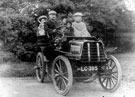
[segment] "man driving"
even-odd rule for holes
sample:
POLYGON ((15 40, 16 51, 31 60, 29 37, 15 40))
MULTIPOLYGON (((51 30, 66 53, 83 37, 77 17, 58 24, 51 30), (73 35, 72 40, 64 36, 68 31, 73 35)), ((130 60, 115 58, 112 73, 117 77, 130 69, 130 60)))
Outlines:
POLYGON ((52 35, 55 31, 55 30, 58 25, 57 20, 56 22, 57 16, 56 18, 57 12, 53 10, 48 12, 48 16, 49 20, 44 24, 44 28, 46 32, 50 35, 52 35))

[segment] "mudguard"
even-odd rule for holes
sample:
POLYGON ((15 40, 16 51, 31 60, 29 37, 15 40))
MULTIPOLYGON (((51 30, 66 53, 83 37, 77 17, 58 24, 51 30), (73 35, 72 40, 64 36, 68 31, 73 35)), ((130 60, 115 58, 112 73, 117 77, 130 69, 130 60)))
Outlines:
POLYGON ((116 49, 117 51, 118 47, 113 47, 105 49, 105 53, 108 54, 109 53, 113 53, 116 49))

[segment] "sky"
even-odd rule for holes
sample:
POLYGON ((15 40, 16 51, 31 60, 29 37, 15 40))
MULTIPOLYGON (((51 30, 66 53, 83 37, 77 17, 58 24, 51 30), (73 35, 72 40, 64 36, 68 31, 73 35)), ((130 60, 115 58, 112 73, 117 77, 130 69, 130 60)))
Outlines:
POLYGON ((124 0, 126 6, 128 10, 133 11, 135 14, 135 0, 124 0))

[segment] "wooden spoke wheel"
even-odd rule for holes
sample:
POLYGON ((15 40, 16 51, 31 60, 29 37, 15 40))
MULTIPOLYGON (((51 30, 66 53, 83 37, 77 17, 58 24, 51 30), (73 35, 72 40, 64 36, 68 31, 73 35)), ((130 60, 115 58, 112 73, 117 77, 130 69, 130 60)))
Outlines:
POLYGON ((36 62, 36 67, 37 65, 36 70, 36 76, 38 81, 42 83, 44 82, 45 74, 46 76, 46 70, 45 72, 46 68, 45 70, 46 66, 45 67, 46 63, 44 61, 44 56, 40 51, 37 55, 36 62))
POLYGON ((106 90, 110 92, 113 92, 117 90, 120 85, 120 84, 122 77, 122 73, 121 66, 119 62, 114 56, 110 55, 108 57, 109 59, 106 65, 104 66, 102 66, 102 71, 104 71, 101 75, 99 79, 99 81, 102 87, 106 90))
POLYGON ((73 76, 72 69, 71 65, 69 61, 66 57, 62 56, 57 56, 59 57, 56 57, 53 63, 52 68, 52 78, 55 90, 60 94, 63 95, 67 95, 69 92, 72 86, 73 82, 73 76))

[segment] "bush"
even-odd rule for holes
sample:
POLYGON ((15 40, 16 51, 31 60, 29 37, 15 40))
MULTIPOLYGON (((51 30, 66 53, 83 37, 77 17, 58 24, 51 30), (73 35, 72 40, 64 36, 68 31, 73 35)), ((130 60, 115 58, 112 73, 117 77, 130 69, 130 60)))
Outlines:
POLYGON ((26 16, 16 15, 12 15, 10 16, 9 16, 3 19, 3 17, 0 17, 0 25, 1 23, 0 32, 1 36, 0 39, 4 41, 4 45, 7 50, 13 52, 16 56, 18 58, 24 61, 31 61, 35 60, 35 56, 37 51, 36 46, 36 30, 37 28, 36 21, 31 18, 25 17, 26 16))
MULTIPOLYGON (((122 24, 124 29, 127 25, 127 28, 130 29, 129 27, 131 23, 130 17, 126 17, 126 12, 129 12, 127 11, 123 12, 122 9, 118 8, 111 10, 111 6, 107 7, 102 4, 98 0, 94 3, 88 0, 83 0, 86 1, 82 3, 82 0, 76 1, 78 0, 71 0, 75 2, 76 3, 74 3, 69 0, 63 0, 63 2, 53 2, 53 4, 49 3, 51 4, 45 6, 43 5, 38 8, 35 7, 35 5, 31 5, 23 12, 28 14, 24 16, 24 15, 16 13, 15 12, 8 15, 7 11, 0 15, 0 39, 3 40, 5 48, 9 51, 13 52, 16 56, 18 58, 24 61, 34 61, 38 48, 36 45, 36 32, 38 24, 37 22, 37 18, 42 15, 47 15, 48 11, 48 9, 52 9, 56 11, 61 15, 64 14, 68 15, 68 13, 72 13, 76 11, 82 11, 85 15, 85 21, 86 21, 88 25, 93 27, 91 34, 95 36, 100 36, 104 41, 107 45, 107 43, 112 46, 118 46, 121 48, 130 48, 128 47, 132 44, 128 44, 132 41, 128 41, 128 37, 124 38, 122 36, 117 36, 118 31, 121 35, 123 34, 122 30, 119 30, 122 24)), ((131 32, 128 31, 130 35, 131 32)), ((62 0, 58 0, 56 1, 60 1, 62 0)), ((107 0, 104 1, 108 2, 107 0)))
POLYGON ((10 51, 16 55, 16 57, 24 61, 35 61, 36 56, 38 49, 37 45, 36 44, 36 33, 38 24, 37 19, 40 16, 45 14, 46 16, 48 12, 48 9, 57 9, 55 10, 59 13, 63 13, 73 11, 68 4, 66 7, 65 4, 60 4, 57 5, 53 7, 47 6, 41 6, 32 11, 33 10, 25 10, 29 12, 24 12, 29 14, 25 15, 19 14, 14 14, 16 13, 9 15, 9 14, 6 16, 0 16, 0 35, 1 33, 0 39, 3 40, 6 50, 10 51), (61 7, 63 7, 65 6, 65 9, 64 9, 60 11, 61 7))
MULTIPOLYGON (((115 46, 119 47, 119 51, 121 52, 125 51, 130 50, 129 46, 133 45, 132 38, 133 40, 132 33, 133 33, 132 28, 133 22, 132 22, 134 18, 133 17, 132 12, 131 12, 124 7, 126 5, 120 5, 113 7, 113 5, 118 4, 118 0, 109 0, 111 1, 105 0, 100 0, 102 1, 96 0, 71 0, 76 3, 76 7, 75 9, 76 11, 80 11, 84 13, 85 15, 85 20, 88 24, 88 25, 93 27, 93 29, 91 33, 92 35, 101 36, 99 37, 103 38, 104 42, 107 46, 115 46), (119 33, 119 36, 116 35, 119 33), (123 31, 124 30, 126 31, 123 31)), ((123 2, 122 0, 121 2, 123 2)))

